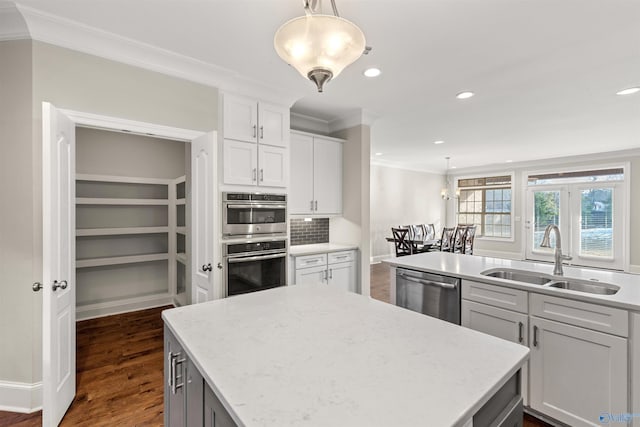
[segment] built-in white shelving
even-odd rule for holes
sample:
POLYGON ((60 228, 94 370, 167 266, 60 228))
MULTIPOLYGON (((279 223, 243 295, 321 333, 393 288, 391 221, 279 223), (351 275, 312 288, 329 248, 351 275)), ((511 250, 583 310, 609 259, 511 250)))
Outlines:
POLYGON ((186 204, 185 176, 174 179, 165 179, 85 174, 76 174, 77 258, 76 262, 78 289, 77 315, 79 319, 123 312, 175 302, 177 294, 185 291, 177 287, 184 287, 188 262, 185 244, 178 245, 178 239, 186 240, 187 228, 184 223, 186 204))
POLYGON ((115 228, 98 228, 76 229, 76 236, 97 236, 120 235, 150 234, 167 233, 170 231, 168 226, 162 226, 158 227, 137 227, 115 228))

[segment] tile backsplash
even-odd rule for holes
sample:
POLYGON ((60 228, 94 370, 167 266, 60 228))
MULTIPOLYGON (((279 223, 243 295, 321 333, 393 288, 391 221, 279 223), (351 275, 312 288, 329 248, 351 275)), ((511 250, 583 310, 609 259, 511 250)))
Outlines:
POLYGON ((303 219, 290 219, 290 246, 308 244, 325 243, 329 243, 329 218, 313 218, 312 221, 306 221, 303 219))

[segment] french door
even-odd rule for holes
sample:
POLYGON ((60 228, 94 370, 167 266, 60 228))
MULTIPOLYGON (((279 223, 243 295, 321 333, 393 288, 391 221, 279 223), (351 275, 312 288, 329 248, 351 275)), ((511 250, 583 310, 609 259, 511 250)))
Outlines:
POLYGON ((566 185, 549 185, 529 187, 527 191, 527 206, 525 226, 526 238, 526 259, 552 261, 556 242, 554 234, 551 234, 551 248, 541 248, 540 244, 546 227, 551 224, 557 225, 561 232, 562 253, 573 257, 569 263, 577 265, 613 269, 623 269, 625 260, 624 255, 625 229, 623 220, 624 202, 624 185, 618 182, 580 183, 566 185))

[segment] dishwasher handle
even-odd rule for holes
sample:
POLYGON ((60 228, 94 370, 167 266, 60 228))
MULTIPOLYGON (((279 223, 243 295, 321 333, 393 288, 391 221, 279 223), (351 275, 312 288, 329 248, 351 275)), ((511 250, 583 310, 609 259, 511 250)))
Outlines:
POLYGON ((419 283, 425 285, 431 286, 435 286, 447 289, 457 289, 457 284, 453 284, 435 281, 417 278, 412 276, 407 275, 403 273, 398 273, 402 278, 412 282, 419 283))

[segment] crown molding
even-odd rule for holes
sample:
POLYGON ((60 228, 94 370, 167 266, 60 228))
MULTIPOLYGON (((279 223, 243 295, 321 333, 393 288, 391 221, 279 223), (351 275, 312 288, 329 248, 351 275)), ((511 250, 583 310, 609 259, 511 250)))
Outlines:
POLYGON ((71 20, 22 5, 13 6, 21 14, 28 29, 28 35, 31 39, 108 59, 216 88, 221 90, 258 98, 271 102, 290 107, 300 96, 296 94, 284 92, 281 88, 270 87, 259 82, 245 77, 234 71, 183 55, 102 30, 71 20))
POLYGON ((5 41, 25 39, 29 39, 29 32, 26 23, 15 4, 8 2, 0 2, 0 41, 5 41))
POLYGON ((392 162, 373 158, 369 161, 372 166, 383 167, 387 168, 404 170, 416 172, 425 173, 436 175, 444 177, 446 174, 441 171, 436 171, 425 168, 417 167, 404 164, 400 163, 392 162))
POLYGON ((376 114, 366 110, 359 109, 350 114, 335 119, 328 122, 329 128, 331 133, 350 128, 361 125, 365 125, 370 126, 380 117, 376 114))
POLYGON ((291 129, 299 130, 326 135, 330 134, 329 123, 328 121, 307 115, 291 111, 291 129))

